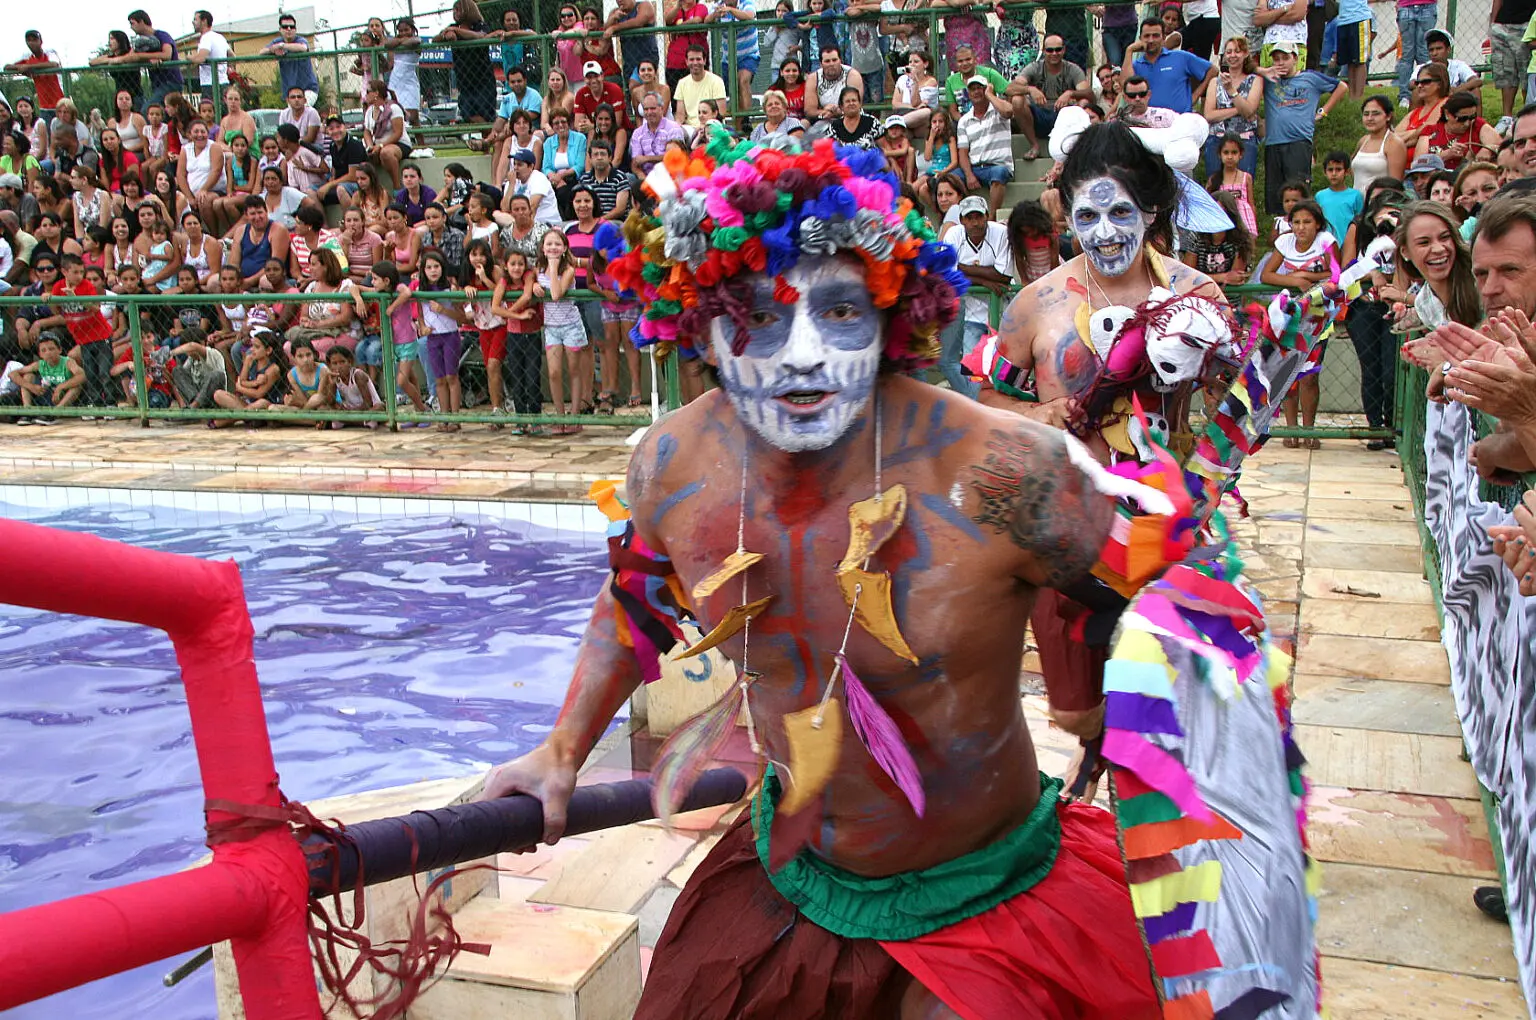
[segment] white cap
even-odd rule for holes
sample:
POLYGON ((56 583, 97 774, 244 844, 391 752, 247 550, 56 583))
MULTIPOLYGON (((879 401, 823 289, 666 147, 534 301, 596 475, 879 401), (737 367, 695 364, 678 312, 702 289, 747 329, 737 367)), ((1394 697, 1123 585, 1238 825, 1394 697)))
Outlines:
POLYGON ((966 80, 967 88, 969 85, 976 84, 989 85, 990 83, 988 79, 978 74, 972 76, 966 80))
POLYGON ((987 200, 979 196, 971 195, 961 200, 958 206, 961 217, 974 213, 986 215, 989 211, 987 200))
POLYGON ((583 76, 594 74, 602 76, 603 72, 602 65, 596 61, 588 61, 584 64, 583 71, 583 76))
POLYGON ((903 117, 898 114, 892 114, 885 119, 884 126, 887 130, 892 127, 906 127, 906 123, 903 117))

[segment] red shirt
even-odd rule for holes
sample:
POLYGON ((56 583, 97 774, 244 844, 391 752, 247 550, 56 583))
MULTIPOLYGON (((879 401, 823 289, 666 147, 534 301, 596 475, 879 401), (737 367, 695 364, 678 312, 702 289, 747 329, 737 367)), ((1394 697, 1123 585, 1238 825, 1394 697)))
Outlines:
POLYGON ((628 105, 624 100, 624 91, 622 87, 611 82, 603 81, 601 85, 601 96, 596 95, 585 85, 576 91, 574 97, 574 110, 590 118, 594 117, 597 107, 605 102, 615 109, 621 126, 628 130, 630 125, 627 109, 628 105))
POLYGON ((1441 155, 1448 170, 1454 170, 1478 149, 1482 129, 1487 125, 1487 121, 1478 116, 1466 131, 1451 134, 1445 121, 1440 121, 1424 132, 1423 136, 1427 141, 1428 153, 1441 155), (1460 143, 1466 147, 1468 155, 1460 157, 1448 156, 1444 151, 1449 145, 1460 143))
MULTIPOLYGON (((668 35, 666 65, 668 69, 679 70, 686 68, 686 54, 689 46, 697 45, 704 47, 707 53, 709 49, 707 35, 702 31, 696 32, 683 32, 668 35)), ((702 2, 683 7, 679 12, 678 20, 668 24, 680 24, 684 19, 708 17, 708 9, 702 2)), ((701 28, 703 23, 695 23, 701 28)))
MULTIPOLYGON (((100 313, 98 304, 61 304, 55 305, 64 318, 76 343, 80 345, 111 340, 111 327, 100 313)), ((74 295, 83 297, 99 295, 87 279, 74 288, 74 295)), ((66 296, 68 284, 66 280, 58 280, 51 289, 54 296, 66 296)))
MULTIPOLYGON (((39 107, 46 110, 53 110, 64 96, 57 74, 42 74, 31 77, 34 83, 39 107)), ((59 63, 57 54, 48 49, 42 55, 29 56, 17 63, 21 66, 59 63)))

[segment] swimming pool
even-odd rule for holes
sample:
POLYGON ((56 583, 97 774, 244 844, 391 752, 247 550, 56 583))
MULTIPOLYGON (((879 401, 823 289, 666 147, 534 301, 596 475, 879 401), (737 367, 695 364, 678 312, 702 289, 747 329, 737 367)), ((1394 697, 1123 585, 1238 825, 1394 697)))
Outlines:
MULTIPOLYGON (((255 630, 255 651, 275 756, 285 793, 299 801, 471 772, 533 747, 554 721, 606 558, 603 516, 587 507, 424 500, 0 486, 0 515, 204 558, 232 558, 240 565, 255 630)), ((0 607, 0 912, 176 871, 202 855, 201 796, 188 718, 170 643, 164 634, 135 625, 0 607)), ((18 1020, 145 1016, 181 1020, 215 1016, 210 967, 169 991, 160 984, 169 962, 130 972, 13 1011, 18 1020)), ((48 570, 48 550, 41 548, 0 553, 35 557, 39 574, 48 570)))

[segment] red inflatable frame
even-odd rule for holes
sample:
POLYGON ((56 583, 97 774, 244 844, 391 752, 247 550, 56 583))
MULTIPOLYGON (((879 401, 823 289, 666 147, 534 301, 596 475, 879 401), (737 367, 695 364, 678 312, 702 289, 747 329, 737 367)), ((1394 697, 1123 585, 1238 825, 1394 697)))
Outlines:
MULTIPOLYGON (((230 939, 246 1013, 250 1020, 319 1020, 322 1010, 307 939, 308 875, 301 847, 285 824, 216 843, 209 866, 0 915, 0 1011, 123 971, 230 939)), ((0 520, 0 602, 142 624, 168 632, 180 663, 204 793, 208 801, 280 809, 281 798, 253 656, 253 630, 237 565, 141 549, 91 536, 0 520), (24 549, 49 549, 49 569, 40 573, 24 549)), ((239 814, 209 809, 208 823, 227 826, 247 820, 239 814)))

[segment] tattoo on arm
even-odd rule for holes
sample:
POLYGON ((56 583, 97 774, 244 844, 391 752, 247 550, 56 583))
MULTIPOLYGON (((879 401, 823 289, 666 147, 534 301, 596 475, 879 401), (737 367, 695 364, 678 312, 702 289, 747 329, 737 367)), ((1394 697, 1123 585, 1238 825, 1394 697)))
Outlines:
POLYGON ((1004 534, 1033 560, 1022 576, 1031 583, 1056 589, 1080 579, 1097 560, 1108 530, 1112 512, 1111 500, 1097 492, 1082 471, 1069 461, 1063 437, 1051 430, 1029 422, 1011 430, 991 430, 984 462, 971 468, 971 486, 979 500, 971 521, 998 534, 1004 534))

